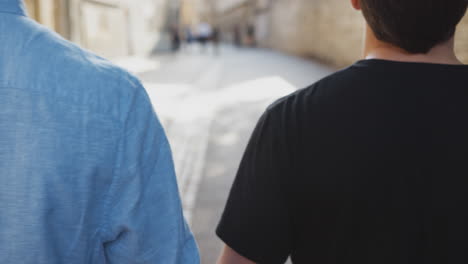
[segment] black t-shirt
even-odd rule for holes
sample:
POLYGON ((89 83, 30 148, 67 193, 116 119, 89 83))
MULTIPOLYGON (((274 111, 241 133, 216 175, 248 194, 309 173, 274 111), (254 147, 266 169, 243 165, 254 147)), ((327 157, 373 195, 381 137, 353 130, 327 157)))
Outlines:
POLYGON ((365 60, 332 75, 309 87, 284 98, 270 106, 257 125, 242 161, 217 233, 219 237, 238 253, 258 263, 284 263, 289 255, 295 263, 370 263, 374 264, 435 263, 468 263, 468 66, 394 62, 381 60, 365 60))

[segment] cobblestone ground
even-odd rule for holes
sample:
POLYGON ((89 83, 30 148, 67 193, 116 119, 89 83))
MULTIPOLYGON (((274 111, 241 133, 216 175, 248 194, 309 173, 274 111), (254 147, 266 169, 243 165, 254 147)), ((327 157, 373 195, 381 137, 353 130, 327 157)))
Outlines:
POLYGON ((176 55, 158 56, 155 60, 144 63, 136 61, 128 61, 123 65, 138 73, 144 83, 167 133, 172 146, 182 199, 186 216, 198 241, 203 263, 215 263, 222 245, 215 235, 214 231, 222 211, 244 149, 257 120, 267 106, 275 100, 296 90, 307 86, 330 73, 331 69, 314 62, 266 50, 256 49, 239 49, 223 46, 220 55, 216 55, 208 49, 203 51, 195 46, 176 55))

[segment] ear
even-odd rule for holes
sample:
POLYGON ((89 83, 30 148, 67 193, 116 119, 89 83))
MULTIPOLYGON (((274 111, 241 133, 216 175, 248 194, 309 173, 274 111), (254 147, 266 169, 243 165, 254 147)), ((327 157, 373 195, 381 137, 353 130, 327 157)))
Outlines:
POLYGON ((361 5, 360 0, 351 0, 352 6, 357 10, 361 10, 361 5))

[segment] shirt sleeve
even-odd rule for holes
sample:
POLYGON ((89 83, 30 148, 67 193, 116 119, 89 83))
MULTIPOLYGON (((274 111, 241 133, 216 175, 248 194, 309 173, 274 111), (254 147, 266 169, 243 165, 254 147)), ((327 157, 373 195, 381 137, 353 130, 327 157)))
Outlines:
POLYGON ((108 242, 104 244, 105 257, 108 263, 114 264, 121 263, 153 263, 172 264, 199 263, 198 249, 192 234, 184 218, 175 175, 171 152, 165 133, 153 110, 152 106, 144 88, 140 88, 135 97, 125 122, 125 130, 121 140, 118 153, 116 175, 111 187, 108 208, 105 218, 105 230, 108 242))
POLYGON ((267 111, 261 118, 252 135, 240 165, 236 178, 232 187, 224 213, 217 229, 217 235, 230 247, 242 256, 258 263, 285 263, 291 252, 291 232, 285 180, 287 176, 287 156, 284 145, 284 137, 279 120, 273 115, 271 111, 267 111))

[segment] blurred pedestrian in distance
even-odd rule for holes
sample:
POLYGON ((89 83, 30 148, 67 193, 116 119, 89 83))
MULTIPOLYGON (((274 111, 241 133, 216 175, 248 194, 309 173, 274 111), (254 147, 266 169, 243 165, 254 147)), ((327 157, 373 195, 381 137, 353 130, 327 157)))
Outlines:
POLYGON ((179 51, 181 46, 181 40, 179 28, 177 25, 173 25, 170 30, 171 36, 171 49, 174 53, 179 51))
POLYGON ((209 24, 205 22, 201 22, 203 23, 198 24, 197 29, 199 43, 202 45, 202 51, 204 51, 206 50, 206 46, 212 35, 213 31, 212 26, 209 24))
POLYGON ((190 26, 186 26, 185 29, 185 42, 189 45, 193 42, 194 38, 192 31, 192 28, 190 26))
POLYGON ((214 27, 211 38, 212 44, 213 42, 213 47, 215 55, 219 55, 220 53, 220 46, 221 36, 221 32, 219 28, 220 27, 214 27))
POLYGON ((57 263, 162 263, 167 264, 200 263, 195 241, 184 219, 168 141, 142 84, 132 75, 101 58, 77 47, 27 17, 24 3, 19 0, 0 0, 0 257, 0 263, 44 264, 57 263))
POLYGON ((241 47, 242 45, 242 35, 240 27, 237 25, 236 25, 233 30, 233 34, 234 44, 236 47, 241 47))
POLYGON ((256 46, 256 37, 255 33, 256 33, 254 25, 249 25, 247 29, 247 41, 246 39, 247 45, 252 47, 256 46))
POLYGON ((246 150, 223 215, 217 230, 219 236, 226 244, 219 264, 284 263, 290 256, 293 263, 360 263, 467 263, 468 257, 468 194, 468 123, 463 121, 468 115, 468 68, 457 59, 454 50, 454 35, 457 25, 465 14, 468 4, 467 0, 351 0, 353 7, 362 12, 367 22, 364 59, 306 88, 279 100, 269 107, 259 121, 246 150))

